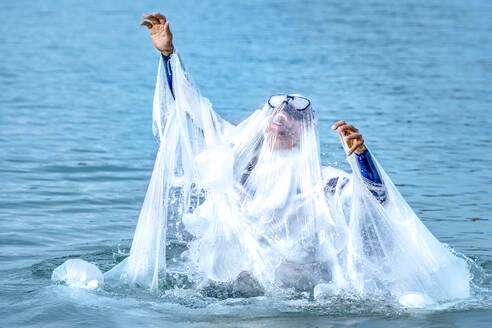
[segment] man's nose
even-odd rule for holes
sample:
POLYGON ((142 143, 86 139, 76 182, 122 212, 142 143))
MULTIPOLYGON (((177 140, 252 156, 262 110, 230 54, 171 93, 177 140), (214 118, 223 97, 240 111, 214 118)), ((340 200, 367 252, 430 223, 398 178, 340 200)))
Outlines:
POLYGON ((280 118, 285 121, 288 117, 287 116, 288 114, 284 111, 282 110, 278 112, 277 115, 280 118))
POLYGON ((273 118, 273 122, 276 123, 281 124, 283 125, 286 121, 286 119, 285 114, 280 111, 278 112, 277 112, 273 118))

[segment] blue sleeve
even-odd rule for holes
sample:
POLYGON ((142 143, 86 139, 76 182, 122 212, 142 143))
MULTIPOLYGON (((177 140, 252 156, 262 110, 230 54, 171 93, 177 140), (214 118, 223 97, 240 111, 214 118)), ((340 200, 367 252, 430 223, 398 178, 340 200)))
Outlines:
POLYGON ((360 154, 355 154, 357 158, 361 175, 369 181, 366 184, 371 192, 381 204, 386 201, 386 190, 383 182, 368 150, 366 150, 360 154))
POLYGON ((374 183, 381 184, 382 184, 382 181, 376 168, 373 161, 371 156, 368 150, 365 150, 363 153, 359 154, 356 153, 356 155, 360 170, 363 177, 369 180, 374 183))
POLYGON ((170 61, 171 56, 165 55, 161 53, 162 57, 164 61, 165 70, 168 84, 169 88, 174 99, 175 99, 172 80, 172 72, 171 68, 170 61))
MULTIPOLYGON (((383 182, 368 150, 367 150, 361 154, 355 154, 357 158, 358 163, 361 174, 366 180, 366 184, 369 190, 375 197, 379 202, 383 204, 386 200, 386 190, 383 182)), ((333 178, 329 179, 325 187, 325 192, 329 192, 334 193, 338 184, 340 183, 340 191, 346 184, 347 182, 345 178, 340 182, 338 176, 333 178)))

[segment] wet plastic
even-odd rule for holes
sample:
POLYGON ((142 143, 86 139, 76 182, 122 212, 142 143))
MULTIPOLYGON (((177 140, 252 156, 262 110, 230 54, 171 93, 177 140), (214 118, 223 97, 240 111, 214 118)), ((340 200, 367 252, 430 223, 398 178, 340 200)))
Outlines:
POLYGON ((104 276, 100 270, 95 265, 80 259, 69 259, 59 266, 53 271, 51 279, 56 282, 65 282, 68 286, 73 287, 89 289, 93 289, 102 288, 104 283, 104 276))

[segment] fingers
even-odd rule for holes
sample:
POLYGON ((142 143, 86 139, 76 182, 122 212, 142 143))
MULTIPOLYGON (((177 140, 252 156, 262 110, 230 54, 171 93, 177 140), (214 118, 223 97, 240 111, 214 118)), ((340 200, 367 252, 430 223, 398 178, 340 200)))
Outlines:
POLYGON ((345 121, 341 120, 332 125, 331 129, 333 130, 337 130, 338 128, 339 127, 346 124, 345 121))
POLYGON ((354 133, 350 135, 344 137, 344 140, 348 141, 349 140, 356 139, 360 139, 364 140, 362 138, 362 134, 358 133, 354 133))
POLYGON ((363 139, 358 139, 358 140, 354 142, 354 143, 350 149, 347 153, 347 156, 349 156, 353 154, 359 147, 361 147, 364 143, 363 139))
POLYGON ((142 14, 142 17, 145 19, 147 19, 151 21, 153 25, 161 24, 160 20, 156 16, 147 14, 142 14))
POLYGON ((353 126, 354 125, 348 124, 343 120, 341 120, 332 125, 331 129, 336 130, 341 134, 345 135, 347 134, 343 132, 345 131, 358 132, 358 129, 353 126))
POLYGON ((152 15, 146 14, 142 14, 143 19, 147 19, 150 21, 144 21, 140 22, 140 25, 145 26, 149 29, 151 29, 156 25, 162 24, 163 25, 166 32, 170 32, 169 26, 169 22, 167 21, 165 16, 159 13, 154 13, 150 14, 152 15))
POLYGON ((343 135, 344 135, 348 134, 344 132, 358 132, 358 128, 357 130, 353 125, 349 124, 345 124, 338 127, 337 130, 339 133, 343 133, 343 135))
POLYGON ((166 22, 166 17, 163 15, 159 13, 153 13, 153 16, 157 17, 159 21, 161 24, 165 24, 166 22))
POLYGON ((345 142, 350 148, 346 155, 349 156, 363 147, 364 141, 362 134, 359 133, 359 130, 352 125, 347 123, 343 120, 341 120, 332 125, 331 129, 336 130, 340 137, 342 144, 345 142))
POLYGON ((142 26, 146 26, 149 30, 152 29, 153 25, 149 22, 147 21, 144 21, 140 22, 141 27, 142 26))
POLYGON ((350 147, 350 152, 346 154, 349 156, 355 151, 358 151, 363 144, 364 144, 364 140, 361 133, 353 133, 353 134, 343 137, 343 138, 347 144, 348 147, 350 147))

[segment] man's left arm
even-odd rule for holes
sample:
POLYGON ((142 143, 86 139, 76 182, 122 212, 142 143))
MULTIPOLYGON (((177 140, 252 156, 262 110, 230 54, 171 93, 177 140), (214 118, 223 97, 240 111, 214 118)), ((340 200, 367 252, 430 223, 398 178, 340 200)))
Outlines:
POLYGON ((386 200, 386 190, 383 182, 369 151, 364 144, 364 140, 358 129, 344 121, 339 121, 332 126, 332 129, 338 131, 342 143, 346 142, 349 148, 347 155, 348 156, 354 153, 357 158, 357 160, 361 175, 364 177, 367 187, 380 203, 384 203, 386 200))

